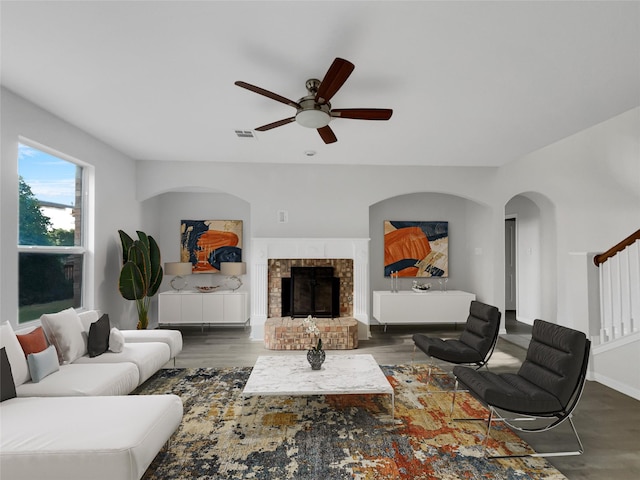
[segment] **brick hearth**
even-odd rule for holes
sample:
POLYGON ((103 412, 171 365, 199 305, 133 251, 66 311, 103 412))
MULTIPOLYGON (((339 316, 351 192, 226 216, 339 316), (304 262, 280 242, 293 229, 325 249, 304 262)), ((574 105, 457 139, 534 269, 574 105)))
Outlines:
MULTIPOLYGON (((265 347, 272 350, 306 350, 313 346, 317 340, 308 333, 303 325, 303 319, 287 317, 273 317, 266 320, 264 337, 265 347)), ((358 323, 353 317, 339 317, 341 318, 326 319, 320 318, 316 319, 316 323, 321 333, 324 349, 328 350, 347 349, 354 349, 358 347, 358 323)))

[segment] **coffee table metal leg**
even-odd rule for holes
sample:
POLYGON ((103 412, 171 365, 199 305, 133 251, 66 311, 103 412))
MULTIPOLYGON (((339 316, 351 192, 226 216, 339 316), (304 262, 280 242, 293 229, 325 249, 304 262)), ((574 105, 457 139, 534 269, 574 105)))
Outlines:
POLYGON ((391 413, 392 421, 394 421, 395 417, 395 393, 394 390, 391 394, 392 404, 391 410, 392 409, 391 413))

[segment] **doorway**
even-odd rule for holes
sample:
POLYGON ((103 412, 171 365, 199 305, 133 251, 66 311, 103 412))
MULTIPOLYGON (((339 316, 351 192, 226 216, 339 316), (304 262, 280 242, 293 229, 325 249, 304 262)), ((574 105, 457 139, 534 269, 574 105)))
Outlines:
POLYGON ((516 250, 517 246, 516 237, 516 218, 507 218, 505 221, 505 310, 515 312, 517 307, 517 278, 516 274, 517 264, 517 254, 516 250))

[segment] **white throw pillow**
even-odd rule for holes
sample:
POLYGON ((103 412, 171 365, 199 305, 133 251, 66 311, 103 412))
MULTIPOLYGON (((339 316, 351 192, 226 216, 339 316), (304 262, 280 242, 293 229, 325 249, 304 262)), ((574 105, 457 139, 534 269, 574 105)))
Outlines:
POLYGON ((9 322, 5 322, 0 327, 0 348, 5 347, 7 356, 11 367, 12 374, 16 387, 23 384, 31 379, 25 355, 13 329, 9 322))
POLYGON ((48 348, 38 353, 28 354, 27 359, 29 370, 33 383, 39 383, 42 379, 59 370, 59 366, 55 346, 51 345, 48 348))
POLYGON ((109 350, 115 353, 119 353, 122 352, 125 343, 125 339, 123 334, 115 327, 113 327, 110 332, 109 341, 109 350))
POLYGON ((88 333, 90 329, 90 325, 95 322, 100 318, 101 314, 100 310, 86 310, 88 311, 78 312, 78 315, 80 319, 84 329, 84 331, 88 333))
POLYGON ((87 334, 84 330, 83 325, 77 313, 73 308, 70 308, 54 314, 45 314, 41 316, 41 322, 50 343, 55 346, 60 363, 71 363, 80 357, 87 354, 87 334))

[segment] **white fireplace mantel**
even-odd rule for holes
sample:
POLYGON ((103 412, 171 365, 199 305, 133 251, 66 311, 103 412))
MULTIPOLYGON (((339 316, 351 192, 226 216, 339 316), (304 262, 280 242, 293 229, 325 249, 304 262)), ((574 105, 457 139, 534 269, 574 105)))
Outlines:
POLYGON ((251 255, 251 339, 256 340, 264 340, 264 327, 268 313, 268 260, 273 259, 353 259, 354 290, 353 295, 353 316, 358 322, 358 338, 365 341, 369 336, 369 238, 254 238, 252 242, 251 255))

